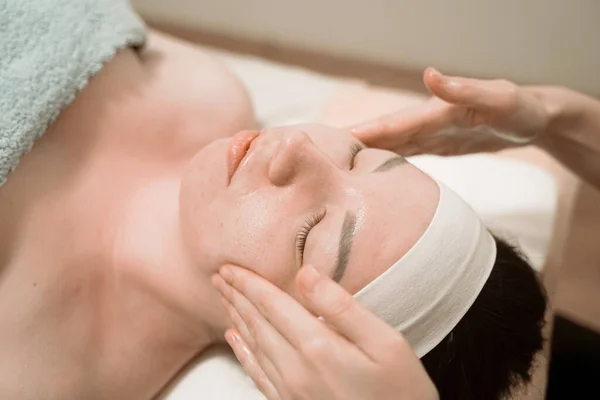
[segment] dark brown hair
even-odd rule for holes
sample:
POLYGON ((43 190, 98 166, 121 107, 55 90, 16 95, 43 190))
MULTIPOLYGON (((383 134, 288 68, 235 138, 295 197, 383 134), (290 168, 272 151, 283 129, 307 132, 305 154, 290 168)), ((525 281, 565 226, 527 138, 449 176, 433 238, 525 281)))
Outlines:
POLYGON ((455 328, 431 351, 420 359, 436 386, 442 400, 491 400, 505 398, 515 388, 530 381, 533 361, 536 354, 543 346, 542 331, 546 306, 546 296, 537 274, 518 250, 496 237, 497 258, 489 278, 475 302, 455 328))

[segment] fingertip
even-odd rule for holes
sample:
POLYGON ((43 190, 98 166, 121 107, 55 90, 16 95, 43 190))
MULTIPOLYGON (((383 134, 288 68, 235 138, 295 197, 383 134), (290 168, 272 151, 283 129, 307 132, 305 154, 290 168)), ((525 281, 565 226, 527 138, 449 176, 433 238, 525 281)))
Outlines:
POLYGON ((374 127, 373 124, 363 124, 350 128, 350 133, 358 139, 362 141, 363 141, 368 138, 369 134, 370 134, 374 127))
POLYGON ((233 279, 234 275, 234 266, 227 264, 224 265, 219 268, 219 274, 223 280, 229 283, 231 283, 233 279))
POLYGON ((220 289, 221 284, 223 281, 219 274, 217 273, 218 274, 214 274, 211 279, 212 286, 217 289, 220 289))
POLYGON ((233 328, 229 328, 231 329, 227 329, 224 334, 224 337, 227 342, 231 346, 234 340, 233 336, 235 335, 234 331, 236 330, 233 328))
POLYGON ((231 348, 231 349, 235 351, 237 346, 238 347, 239 347, 241 339, 240 335, 239 334, 235 328, 230 328, 225 331, 224 337, 227 343, 231 348))
POLYGON ((443 76, 440 72, 440 71, 433 67, 427 67, 424 72, 424 77, 426 78, 441 79, 444 77, 443 76))
POLYGON ((300 270, 297 275, 297 281, 302 291, 307 294, 313 293, 318 283, 321 279, 321 275, 319 273, 312 265, 306 264, 300 270))
POLYGON ((441 74, 438 70, 432 67, 428 67, 424 72, 424 78, 423 76, 424 83, 426 87, 430 93, 436 95, 436 93, 441 87, 445 82, 445 76, 441 74))
POLYGON ((426 79, 426 84, 428 89, 432 95, 448 103, 460 105, 465 105, 469 106, 474 104, 477 100, 477 97, 473 95, 479 92, 478 85, 474 84, 474 80, 466 78, 453 76, 447 76, 443 75, 436 70, 433 70, 436 72, 430 72, 426 79))
POLYGON ((225 339, 233 351, 236 357, 241 364, 244 368, 248 367, 250 362, 253 361, 254 357, 252 352, 241 336, 238 330, 234 328, 228 329, 225 333, 225 339))

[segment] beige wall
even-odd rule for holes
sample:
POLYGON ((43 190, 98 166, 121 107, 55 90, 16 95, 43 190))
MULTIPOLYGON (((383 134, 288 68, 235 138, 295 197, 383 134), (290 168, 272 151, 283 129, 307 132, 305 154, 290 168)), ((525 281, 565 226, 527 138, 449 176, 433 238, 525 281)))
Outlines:
POLYGON ((143 15, 159 22, 177 23, 187 27, 198 27, 220 33, 240 35, 283 45, 299 46, 328 53, 356 56, 373 61, 420 69, 428 65, 435 65, 443 71, 494 77, 504 77, 523 82, 544 82, 568 85, 574 88, 600 95, 600 0, 500 0, 494 1, 472 0, 224 0, 133 0, 134 4, 143 15))

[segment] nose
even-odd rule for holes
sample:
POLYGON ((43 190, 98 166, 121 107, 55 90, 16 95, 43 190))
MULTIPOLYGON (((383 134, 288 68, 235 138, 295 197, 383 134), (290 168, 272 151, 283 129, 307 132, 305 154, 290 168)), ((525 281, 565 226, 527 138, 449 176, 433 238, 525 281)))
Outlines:
POLYGON ((326 155, 321 152, 310 138, 304 131, 295 129, 281 134, 281 139, 276 153, 269 166, 269 178, 272 183, 277 186, 284 186, 305 179, 322 184, 322 180, 330 178, 335 170, 335 165, 326 155))

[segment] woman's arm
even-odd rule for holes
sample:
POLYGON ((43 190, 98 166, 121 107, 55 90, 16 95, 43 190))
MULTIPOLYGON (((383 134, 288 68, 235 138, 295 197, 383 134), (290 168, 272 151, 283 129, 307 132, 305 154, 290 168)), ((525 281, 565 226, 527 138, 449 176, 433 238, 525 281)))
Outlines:
POLYGON ((546 132, 540 136, 539 147, 546 151, 583 179, 600 189, 600 104, 599 100, 565 88, 553 87, 532 87, 526 89, 538 96, 546 106, 551 117, 551 121, 546 132))
POLYGON ((429 67, 424 74, 424 82, 433 96, 429 101, 399 110, 353 127, 352 132, 367 145, 390 149, 404 155, 425 154, 456 155, 480 152, 490 152, 533 144, 549 153, 579 176, 600 188, 600 101, 590 97, 565 88, 546 86, 520 86, 505 80, 484 80, 444 75, 429 67))

